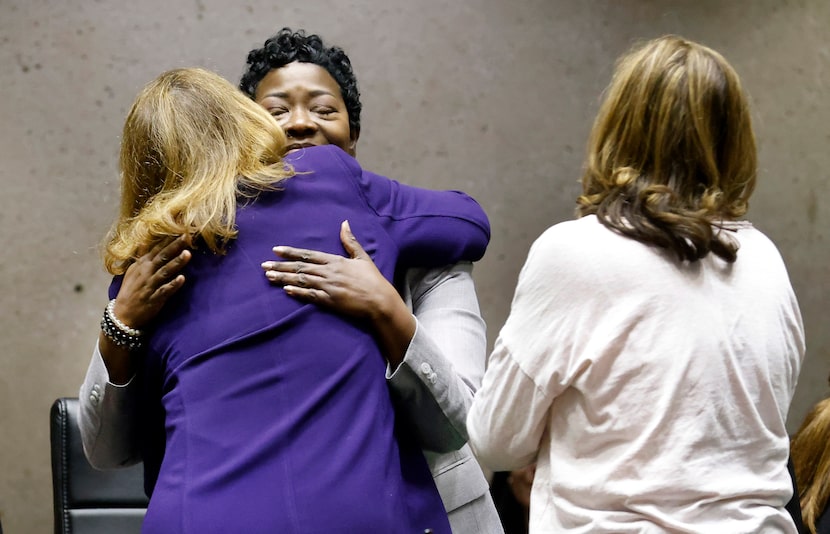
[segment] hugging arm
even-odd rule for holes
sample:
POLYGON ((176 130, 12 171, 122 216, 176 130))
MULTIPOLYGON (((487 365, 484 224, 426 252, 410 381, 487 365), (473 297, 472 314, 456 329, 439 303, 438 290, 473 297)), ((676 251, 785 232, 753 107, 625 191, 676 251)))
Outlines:
MULTIPOLYGON (((79 394, 79 423, 85 454, 92 465, 99 468, 111 468, 129 465, 141 460, 137 430, 139 386, 134 373, 142 352, 131 352, 115 343, 101 331, 79 394)), ((126 271, 119 287, 113 312, 116 317, 128 326, 138 329, 144 328, 155 318, 169 298, 183 286, 184 276, 180 273, 190 259, 189 240, 185 237, 166 240, 140 256, 126 271)))
POLYGON ((341 230, 341 239, 350 258, 290 247, 276 247, 274 251, 287 261, 262 263, 269 281, 283 287, 291 295, 347 315, 367 320, 374 330, 388 361, 387 379, 400 412, 410 424, 422 448, 440 453, 459 449, 467 440, 466 415, 484 371, 486 348, 485 327, 480 315, 469 262, 435 269, 409 269, 402 289, 406 301, 376 268, 345 223, 341 230))
POLYGON ((353 235, 347 221, 341 224, 341 241, 350 257, 291 247, 275 247, 274 252, 286 260, 281 262, 274 261, 264 262, 262 266, 268 279, 275 284, 282 285, 288 294, 305 301, 312 302, 345 315, 365 320, 374 327, 376 338, 390 365, 395 369, 399 365, 416 330, 416 321, 394 288, 377 269, 374 263, 353 235))
POLYGON ((447 267, 435 269, 411 269, 407 274, 403 290, 417 320, 418 327, 400 366, 386 375, 401 412, 422 442, 423 448, 439 452, 461 448, 467 441, 466 417, 484 373, 486 354, 485 322, 481 318, 472 275, 472 263, 458 263, 447 267))

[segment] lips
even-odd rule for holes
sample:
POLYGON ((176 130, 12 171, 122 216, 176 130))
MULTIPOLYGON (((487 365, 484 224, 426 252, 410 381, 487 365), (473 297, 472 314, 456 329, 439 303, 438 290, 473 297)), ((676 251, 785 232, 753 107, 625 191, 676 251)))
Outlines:
POLYGON ((292 143, 286 147, 286 153, 296 150, 316 146, 312 143, 292 143))

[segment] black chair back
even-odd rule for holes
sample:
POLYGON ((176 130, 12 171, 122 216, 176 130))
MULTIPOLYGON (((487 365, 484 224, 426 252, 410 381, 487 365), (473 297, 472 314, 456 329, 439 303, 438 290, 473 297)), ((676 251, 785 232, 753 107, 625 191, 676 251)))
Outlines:
POLYGON ((143 468, 141 464, 114 470, 97 470, 88 463, 83 451, 78 421, 78 398, 59 398, 52 404, 50 416, 51 452, 55 534, 119 534, 140 533, 148 501, 143 489, 143 468))

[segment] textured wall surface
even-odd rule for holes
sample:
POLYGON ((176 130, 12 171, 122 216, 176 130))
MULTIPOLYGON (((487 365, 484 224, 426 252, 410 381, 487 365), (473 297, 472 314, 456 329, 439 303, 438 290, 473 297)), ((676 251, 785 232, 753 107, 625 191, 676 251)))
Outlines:
POLYGON ((572 217, 586 135, 615 58, 637 40, 672 32, 703 42, 721 51, 736 66, 753 98, 761 162, 760 182, 748 217, 781 247, 803 310, 809 349, 788 425, 793 431, 810 405, 827 392, 830 257, 828 246, 830 109, 826 104, 830 78, 830 3, 820 0, 655 1, 477 0, 320 0, 303 2, 245 1, 0 0, 0 245, 0 340, 0 516, 7 533, 49 532, 52 519, 47 411, 55 397, 76 395, 94 342, 109 283, 95 250, 115 212, 118 196, 116 157, 122 120, 138 89, 165 68, 201 64, 237 81, 247 52, 283 25, 307 28, 344 47, 351 54, 360 82, 365 107, 359 157, 366 167, 419 186, 464 189, 478 198, 490 215, 493 228, 492 247, 475 272, 491 343, 507 314, 518 271, 534 238, 549 225, 572 217))

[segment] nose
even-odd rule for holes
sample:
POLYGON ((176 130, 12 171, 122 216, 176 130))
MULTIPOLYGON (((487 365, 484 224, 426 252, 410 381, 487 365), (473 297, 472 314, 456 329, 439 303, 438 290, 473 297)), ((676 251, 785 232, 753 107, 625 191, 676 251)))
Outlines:
POLYGON ((282 126, 286 134, 290 138, 299 139, 313 136, 317 130, 317 125, 312 118, 308 110, 302 109, 294 109, 283 123, 282 126))

